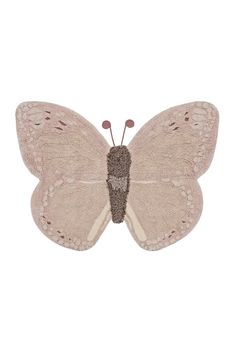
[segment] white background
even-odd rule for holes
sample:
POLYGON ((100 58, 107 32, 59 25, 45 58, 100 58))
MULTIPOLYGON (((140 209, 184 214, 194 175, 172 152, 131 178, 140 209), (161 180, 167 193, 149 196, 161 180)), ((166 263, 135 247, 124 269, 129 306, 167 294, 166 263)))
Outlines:
POLYGON ((110 1, 45 1, 8 0, 0 2, 0 83, 1 97, 0 110, 1 176, 0 315, 0 349, 1 353, 102 352, 178 352, 182 353, 215 352, 235 353, 234 326, 235 322, 234 287, 235 252, 234 195, 235 111, 234 107, 235 67, 234 37, 235 29, 233 1, 169 1, 134 1, 128 0, 110 1), (48 101, 69 107, 88 119, 110 140, 108 133, 100 127, 104 119, 111 119, 116 141, 120 140, 125 119, 132 118, 136 123, 135 129, 128 130, 125 142, 129 141, 145 122, 159 112, 171 106, 195 100, 204 100, 214 103, 220 111, 220 125, 218 142, 214 160, 209 170, 200 180, 204 196, 204 210, 198 225, 186 238, 167 248, 157 252, 149 252, 142 249, 134 242, 124 223, 120 225, 109 224, 96 246, 87 251, 77 252, 58 246, 42 235, 32 220, 30 208, 30 196, 38 181, 23 164, 16 139, 14 111, 17 105, 26 100, 48 101))

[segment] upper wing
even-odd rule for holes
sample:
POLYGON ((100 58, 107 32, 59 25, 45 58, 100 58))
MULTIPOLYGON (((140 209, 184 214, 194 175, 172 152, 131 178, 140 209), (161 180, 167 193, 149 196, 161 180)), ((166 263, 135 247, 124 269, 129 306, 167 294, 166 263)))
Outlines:
POLYGON ((16 111, 17 130, 20 147, 25 163, 32 173, 41 179, 43 175, 65 175, 83 180, 105 180, 107 172, 106 161, 106 156, 109 150, 109 146, 101 134, 97 131, 95 127, 78 114, 64 107, 50 103, 38 102, 28 102, 20 104, 16 111))
POLYGON ((194 102, 177 106, 164 111, 156 116, 143 126, 133 139, 128 146, 131 156, 132 161, 131 168, 131 179, 136 180, 154 180, 165 177, 186 176, 196 178, 203 174, 209 166, 213 156, 216 141, 218 125, 218 111, 212 104, 205 102, 194 102))

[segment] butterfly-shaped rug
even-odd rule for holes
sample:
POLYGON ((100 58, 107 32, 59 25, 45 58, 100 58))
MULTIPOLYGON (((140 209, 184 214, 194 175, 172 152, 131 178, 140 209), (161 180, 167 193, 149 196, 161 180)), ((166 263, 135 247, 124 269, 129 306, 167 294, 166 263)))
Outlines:
POLYGON ((214 153, 218 127, 218 111, 212 104, 205 102, 194 102, 177 106, 162 112, 146 123, 135 136, 128 146, 122 145, 126 127, 133 127, 135 123, 131 120, 126 121, 121 144, 115 147, 110 121, 104 121, 102 125, 106 129, 110 129, 113 144, 111 148, 97 129, 80 115, 62 106, 41 102, 27 102, 19 105, 16 111, 17 129, 20 148, 26 166, 40 181, 33 193, 31 204, 33 217, 40 230, 52 240, 63 246, 77 250, 86 250, 94 245, 110 220, 116 223, 126 222, 131 233, 138 244, 146 250, 157 250, 174 243, 189 233, 198 221, 202 210, 202 194, 197 179, 208 169, 214 153))

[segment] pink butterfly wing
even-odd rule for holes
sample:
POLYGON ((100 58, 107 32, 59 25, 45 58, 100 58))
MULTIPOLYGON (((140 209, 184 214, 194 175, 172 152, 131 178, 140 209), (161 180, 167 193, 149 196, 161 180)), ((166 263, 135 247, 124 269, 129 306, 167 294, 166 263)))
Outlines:
POLYGON ((136 241, 144 248, 150 250, 156 250, 175 242, 189 233, 197 222, 200 216, 202 208, 202 198, 200 188, 196 179, 205 172, 211 163, 215 147, 218 127, 218 112, 214 106, 205 102, 195 102, 178 106, 167 110, 159 114, 144 125, 131 142, 128 147, 130 151, 132 162, 130 176, 131 180, 128 198, 126 221, 129 228, 136 241))
POLYGON ((78 250, 84 250, 94 245, 110 219, 110 211, 108 191, 106 185, 106 177, 107 173, 106 156, 110 148, 100 133, 87 121, 76 113, 68 109, 54 104, 38 102, 28 102, 20 105, 16 112, 18 138, 23 158, 29 170, 41 180, 33 194, 32 201, 32 211, 34 219, 41 231, 51 239, 64 246, 78 250))

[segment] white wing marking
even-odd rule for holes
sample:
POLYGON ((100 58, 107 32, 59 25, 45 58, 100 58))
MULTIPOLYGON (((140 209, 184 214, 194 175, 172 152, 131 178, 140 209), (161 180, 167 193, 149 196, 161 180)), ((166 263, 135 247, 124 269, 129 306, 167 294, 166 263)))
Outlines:
POLYGON ((147 239, 147 238, 144 231, 135 214, 132 208, 129 203, 127 203, 126 212, 126 220, 128 227, 130 230, 131 232, 132 228, 134 230, 134 234, 138 237, 139 241, 146 241, 147 239))
POLYGON ((108 202, 100 214, 96 219, 87 237, 88 242, 89 241, 93 241, 97 235, 98 230, 101 229, 103 222, 105 225, 108 221, 108 217, 109 219, 111 218, 110 211, 110 203, 108 202))

